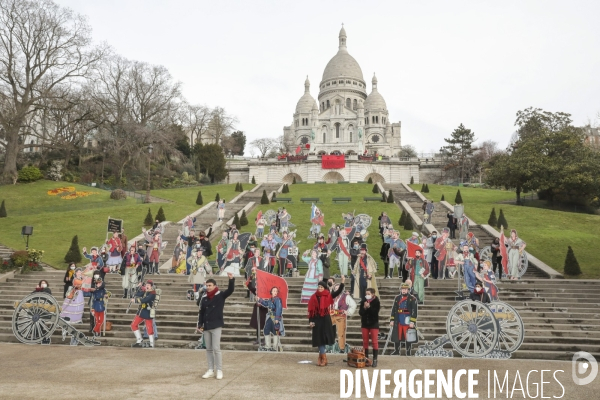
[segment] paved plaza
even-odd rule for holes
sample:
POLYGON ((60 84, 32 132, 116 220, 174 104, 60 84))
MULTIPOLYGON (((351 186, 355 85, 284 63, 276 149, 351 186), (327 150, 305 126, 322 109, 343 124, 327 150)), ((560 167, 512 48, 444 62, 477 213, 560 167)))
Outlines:
MULTIPOLYGON (((32 346, 1 343, 0 349, 2 372, 0 376, 0 397, 4 399, 63 399, 102 398, 121 399, 131 398, 168 399, 192 398, 199 399, 332 399, 340 397, 340 369, 347 369, 343 356, 329 356, 330 365, 324 368, 299 363, 306 360, 316 362, 317 354, 297 353, 273 354, 269 353, 224 351, 224 380, 204 379, 199 378, 206 370, 205 351, 169 349, 156 349, 152 350, 109 347, 32 346)), ((518 369, 527 398, 533 398, 540 385, 540 369, 551 370, 544 375, 544 397, 569 399, 594 399, 600 389, 600 378, 585 386, 575 386, 571 377, 571 362, 555 361, 511 360, 506 361, 492 360, 441 359, 389 356, 380 356, 378 369, 400 370, 426 369, 459 370, 479 369, 478 383, 474 391, 481 398, 488 398, 487 370, 493 370, 503 379, 508 369, 508 386, 512 389, 518 369), (527 395, 527 373, 535 369, 529 376, 529 395, 527 395), (565 392, 552 376, 557 369, 556 377, 563 387, 565 392)), ((524 398, 522 391, 514 391, 512 398, 524 398)), ((496 398, 506 398, 506 388, 502 394, 497 391, 496 398)), ((374 398, 380 398, 380 387, 378 383, 374 398)), ((386 392, 393 393, 394 386, 393 382, 386 392)), ((367 398, 363 386, 360 398, 367 398)), ((466 381, 464 376, 461 381, 461 390, 466 381)), ((370 375, 374 369, 368 368, 370 375)), ((490 398, 494 398, 492 389, 490 398)))

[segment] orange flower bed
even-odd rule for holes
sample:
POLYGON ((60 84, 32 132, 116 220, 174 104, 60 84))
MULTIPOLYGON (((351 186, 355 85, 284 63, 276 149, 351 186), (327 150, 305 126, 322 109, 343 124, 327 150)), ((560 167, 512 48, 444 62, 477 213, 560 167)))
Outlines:
POLYGON ((86 191, 76 191, 74 187, 63 187, 54 189, 48 191, 47 194, 51 196, 55 196, 60 195, 60 198, 66 200, 70 200, 82 197, 85 197, 98 194, 98 192, 86 191))
POLYGON ((62 188, 58 188, 50 190, 47 193, 48 195, 53 196, 59 195, 59 194, 67 192, 75 192, 75 187, 60 187, 62 188))

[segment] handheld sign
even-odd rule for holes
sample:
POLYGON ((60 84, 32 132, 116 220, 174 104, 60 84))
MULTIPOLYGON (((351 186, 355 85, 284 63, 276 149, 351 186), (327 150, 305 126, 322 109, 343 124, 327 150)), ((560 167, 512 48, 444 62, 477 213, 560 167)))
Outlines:
POLYGON ((123 220, 118 219, 114 219, 109 217, 108 219, 107 232, 115 232, 122 233, 123 225, 123 220))

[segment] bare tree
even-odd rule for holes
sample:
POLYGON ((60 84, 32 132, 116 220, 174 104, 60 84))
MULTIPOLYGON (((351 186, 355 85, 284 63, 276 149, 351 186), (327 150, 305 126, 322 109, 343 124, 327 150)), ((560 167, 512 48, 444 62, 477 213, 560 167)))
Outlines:
POLYGON ((221 145, 222 139, 226 136, 230 135, 238 121, 235 117, 228 114, 224 108, 220 107, 217 107, 212 110, 210 117, 209 130, 208 128, 207 136, 211 142, 217 144, 221 145))
POLYGON ((262 139, 257 139, 253 140, 250 144, 251 147, 256 149, 259 153, 261 158, 264 158, 268 153, 274 145, 273 140, 274 139, 268 138, 260 138, 262 139))
POLYGON ((17 155, 20 148, 19 140, 28 115, 42 105, 42 100, 49 97, 57 90, 68 92, 70 87, 76 86, 107 50, 103 47, 91 47, 90 29, 85 18, 66 8, 61 7, 50 0, 29 1, 25 0, 0 0, 0 124, 4 132, 3 144, 6 152, 4 166, 0 180, 7 182, 13 180, 17 173, 16 168, 17 155))
POLYGON ((212 111, 210 108, 204 105, 192 105, 185 103, 181 106, 180 118, 182 126, 189 137, 190 142, 190 146, 192 146, 197 142, 202 142, 207 133, 211 119, 212 111))
POLYGON ((408 158, 417 157, 417 153, 415 148, 411 145, 406 145, 401 147, 401 149, 398 154, 399 157, 408 158))
POLYGON ((177 107, 180 94, 180 84, 173 81, 167 70, 161 66, 153 66, 139 62, 132 62, 116 55, 107 61, 103 67, 98 69, 98 75, 93 80, 92 99, 100 111, 98 121, 100 129, 97 138, 103 143, 109 152, 116 156, 115 160, 119 168, 119 174, 122 179, 124 167, 131 161, 144 154, 148 145, 152 144, 157 153, 178 153, 174 145, 175 138, 174 129, 179 111, 177 107))

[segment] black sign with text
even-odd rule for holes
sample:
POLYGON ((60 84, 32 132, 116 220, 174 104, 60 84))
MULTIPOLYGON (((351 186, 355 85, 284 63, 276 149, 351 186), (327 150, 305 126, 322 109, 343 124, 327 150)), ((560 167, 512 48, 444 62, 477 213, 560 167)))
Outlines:
POLYGON ((108 221, 107 232, 117 232, 121 233, 122 232, 123 224, 123 220, 109 218, 108 221))

